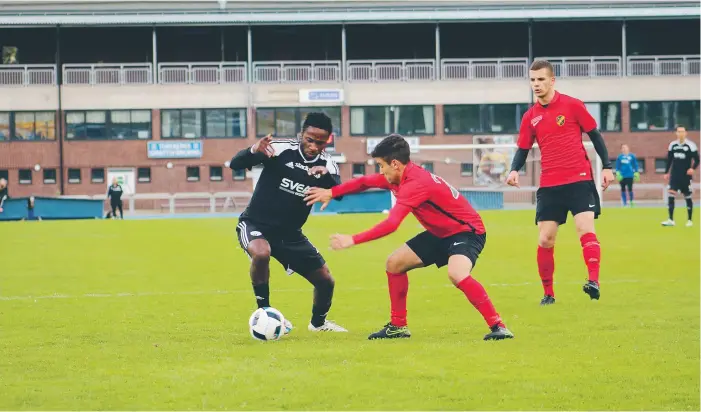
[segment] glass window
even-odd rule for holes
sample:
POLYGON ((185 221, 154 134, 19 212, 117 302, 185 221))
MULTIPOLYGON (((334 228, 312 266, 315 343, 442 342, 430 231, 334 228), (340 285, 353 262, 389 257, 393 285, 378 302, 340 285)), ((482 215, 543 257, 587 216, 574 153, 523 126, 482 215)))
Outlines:
POLYGON ((679 101, 674 103, 674 120, 673 129, 677 125, 683 126, 688 130, 700 130, 700 101, 679 101))
POLYGON ((223 177, 223 168, 220 166, 210 166, 210 180, 213 181, 221 181, 223 177))
MULTIPOLYGON (((11 136, 8 129, 7 134, 14 140, 55 140, 55 112, 15 112, 11 114, 8 113, 9 119, 14 120, 14 128, 13 133, 11 136)), ((2 117, 0 113, 0 134, 3 134, 2 117)))
POLYGON ((656 102, 630 102, 630 119, 632 131, 659 131, 672 130, 673 116, 673 102, 656 102))
POLYGON ((91 182, 94 183, 104 183, 105 179, 105 175, 104 170, 103 168, 92 168, 91 171, 91 182))
POLYGON ((0 179, 10 180, 9 179, 9 171, 6 169, 0 169, 0 179))
POLYGON ((131 117, 130 112, 125 110, 126 111, 113 111, 110 113, 112 129, 112 136, 117 139, 128 139, 132 137, 131 124, 131 117))
POLYGON ((261 137, 271 134, 278 137, 295 137, 300 131, 305 118, 310 112, 321 112, 326 114, 331 119, 333 126, 333 133, 338 137, 341 133, 341 109, 338 107, 319 107, 309 108, 302 107, 300 108, 264 108, 256 110, 256 136, 261 137))
POLYGON ((205 111, 205 137, 246 137, 246 124, 245 119, 246 113, 246 109, 209 109, 205 111))
POLYGON ((182 135, 181 131, 180 118, 180 110, 161 110, 161 124, 162 128, 161 135, 162 138, 180 138, 182 135))
POLYGON ((296 136, 299 130, 297 126, 296 115, 296 110, 292 108, 286 109, 276 109, 275 112, 275 136, 282 137, 292 137, 296 136))
POLYGON ((202 123, 201 118, 202 114, 200 110, 181 110, 181 126, 182 136, 178 136, 180 137, 190 139, 198 138, 202 137, 202 123))
POLYGON ((424 162, 426 163, 422 163, 421 166, 423 168, 427 171, 431 173, 434 173, 434 166, 433 162, 424 162))
POLYGON ((215 109, 213 110, 206 110, 205 113, 206 124, 206 128, 205 137, 223 137, 227 136, 226 117, 226 109, 215 109))
POLYGON ((256 135, 260 137, 270 134, 275 135, 275 109, 256 109, 256 135))
POLYGON ((200 168, 197 166, 189 166, 191 167, 187 167, 186 171, 187 181, 199 181, 200 179, 200 168))
POLYGON ((461 163, 461 176, 465 177, 472 176, 473 174, 473 164, 471 163, 461 163))
POLYGON ((132 135, 139 139, 151 139, 152 121, 152 114, 150 110, 131 110, 131 125, 132 135))
POLYGON ((351 135, 382 136, 392 133, 399 133, 407 136, 418 135, 431 135, 435 134, 434 106, 369 106, 367 107, 355 107, 351 108, 351 135))
POLYGON ((85 112, 66 112, 66 139, 76 139, 85 138, 85 112))
POLYGON ((228 134, 227 136, 236 137, 247 137, 246 123, 247 109, 227 109, 226 125, 228 134))
POLYGON ((445 134, 473 134, 481 131, 480 113, 480 109, 479 105, 446 105, 444 108, 444 118, 445 134))
POLYGON ((600 103, 600 120, 597 121, 600 129, 604 131, 615 131, 613 132, 621 131, 621 104, 616 102, 609 102, 607 103, 600 103))
POLYGON ((56 119, 56 112, 36 112, 35 117, 35 133, 38 139, 43 140, 55 140, 56 136, 56 127, 55 123, 56 119))
POLYGON ((151 168, 149 167, 141 167, 137 169, 137 181, 140 183, 147 183, 151 182, 151 168))
POLYGON ((529 104, 486 104, 484 105, 448 105, 444 106, 444 125, 446 134, 471 134, 484 133, 489 134, 514 133, 518 133, 522 117, 528 108, 529 104))
POLYGON ((76 169, 70 168, 72 169, 68 169, 68 183, 71 184, 76 184, 81 182, 81 169, 76 169))
POLYGON ((149 139, 151 136, 151 112, 148 110, 116 110, 110 112, 110 132, 109 137, 113 139, 149 139))
POLYGON ((34 131, 34 117, 35 117, 33 112, 15 112, 14 115, 14 121, 15 125, 14 130, 14 139, 21 140, 35 140, 34 131))
POLYGON ((520 125, 520 118, 517 119, 519 112, 516 104, 493 104, 491 105, 484 105, 486 118, 486 126, 482 129, 488 133, 514 133, 518 132, 520 125))
POLYGON ((660 174, 664 174, 665 172, 667 159, 665 158, 655 158, 654 162, 655 168, 655 173, 660 174))
POLYGON ((30 169, 20 169, 19 172, 19 183, 22 184, 31 184, 32 182, 32 170, 30 169))
POLYGON ((91 139, 99 140, 108 138, 107 125, 106 123, 107 119, 107 112, 103 111, 87 111, 85 114, 85 122, 86 138, 90 140, 91 139))
POLYGON ((0 112, 0 141, 10 140, 10 112, 0 112))
POLYGON ((646 172, 645 158, 637 158, 637 160, 639 171, 642 175, 643 174, 646 172))
POLYGON ((233 170, 232 172, 233 180, 238 181, 245 180, 246 176, 246 169, 242 169, 238 170, 233 170))
POLYGON ((56 182, 56 175, 57 177, 56 169, 43 169, 43 180, 45 184, 55 184, 56 182))
POLYGON ((352 165, 352 177, 357 177, 365 175, 365 164, 363 163, 355 163, 353 164, 352 165))

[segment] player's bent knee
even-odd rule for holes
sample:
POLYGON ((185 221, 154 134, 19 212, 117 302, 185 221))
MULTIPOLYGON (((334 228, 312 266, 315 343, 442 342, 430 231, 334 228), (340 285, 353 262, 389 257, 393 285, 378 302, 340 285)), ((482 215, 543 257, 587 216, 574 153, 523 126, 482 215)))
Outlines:
POLYGON ((556 238, 556 234, 555 233, 545 232, 541 232, 539 236, 539 246, 543 247, 544 248, 550 248, 554 247, 556 238))
POLYGON ((256 239, 249 244, 248 248, 248 252, 255 263, 261 263, 266 262, 270 260, 271 253, 271 249, 269 243, 262 239, 256 239))

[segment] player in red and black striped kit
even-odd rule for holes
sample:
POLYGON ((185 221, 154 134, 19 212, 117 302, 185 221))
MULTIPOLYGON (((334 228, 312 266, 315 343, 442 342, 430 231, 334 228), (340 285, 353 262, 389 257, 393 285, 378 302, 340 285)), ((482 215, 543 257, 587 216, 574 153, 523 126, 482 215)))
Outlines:
POLYGON ((537 192, 536 223, 539 228, 539 244, 537 252, 538 268, 545 294, 540 305, 548 305, 555 302, 553 286, 554 264, 554 248, 558 227, 566 222, 568 213, 573 215, 588 272, 588 279, 583 288, 584 292, 592 299, 600 299, 599 277, 601 248, 594 229, 594 221, 601 212, 600 200, 593 177, 591 163, 582 142, 582 132, 587 133, 603 163, 602 186, 604 191, 613 180, 612 167, 605 144, 595 121, 581 100, 557 92, 554 87, 555 79, 552 65, 547 60, 534 61, 530 68, 530 82, 537 101, 524 115, 520 127, 517 152, 514 157, 507 184, 518 187, 519 170, 524 166, 529 151, 534 143, 538 143, 541 155, 541 173, 540 186, 537 192))
POLYGON ((491 330, 483 339, 488 340, 498 340, 515 337, 504 324, 482 285, 471 276, 471 272, 486 242, 486 232, 480 216, 460 193, 441 178, 432 174, 410 161, 410 149, 405 139, 399 135, 394 134, 385 138, 376 146, 371 155, 381 167, 381 173, 357 178, 329 189, 312 188, 305 199, 311 204, 322 201, 322 211, 331 199, 373 188, 388 189, 394 194, 397 200, 387 219, 369 230, 355 235, 333 235, 331 243, 333 249, 342 249, 383 237, 395 231, 408 214, 412 213, 426 229, 397 250, 388 258, 386 266, 391 302, 391 321, 379 331, 370 335, 368 339, 407 338, 411 336, 407 324, 407 314, 408 270, 433 265, 440 267, 448 265, 448 275, 455 286, 460 289, 477 310, 481 313, 491 330))

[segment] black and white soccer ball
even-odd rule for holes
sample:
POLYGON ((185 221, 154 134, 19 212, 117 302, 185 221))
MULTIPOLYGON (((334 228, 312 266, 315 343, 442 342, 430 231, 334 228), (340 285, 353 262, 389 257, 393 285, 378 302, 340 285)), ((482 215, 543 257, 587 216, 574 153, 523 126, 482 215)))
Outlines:
POLYGON ((277 309, 269 307, 260 308, 253 312, 249 320, 249 329, 252 337, 257 340, 266 341, 271 341, 278 340, 291 329, 290 323, 285 319, 283 314, 277 309))

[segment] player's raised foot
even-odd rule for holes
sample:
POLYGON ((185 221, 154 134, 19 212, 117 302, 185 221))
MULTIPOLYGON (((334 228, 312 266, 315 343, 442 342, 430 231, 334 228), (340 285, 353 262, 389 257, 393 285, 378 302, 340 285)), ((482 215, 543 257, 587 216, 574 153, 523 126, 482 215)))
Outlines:
POLYGON ((541 300, 540 305, 542 306, 551 305, 555 303, 555 299, 554 297, 549 295, 545 295, 541 300))
POLYGON ((411 333, 407 326, 395 326, 389 322, 380 330, 368 336, 368 340, 383 339, 406 338, 411 337, 411 333))
POLYGON ((667 220, 666 220, 661 223, 663 227, 664 226, 675 226, 675 222, 673 220, 669 219, 667 220))
POLYGON ((493 340, 513 339, 514 337, 513 333, 507 329, 505 325, 501 324, 496 324, 490 328, 491 332, 484 337, 484 341, 493 340))
POLYGON ((598 282, 593 281, 589 280, 583 287, 583 291, 587 294, 589 295, 592 300, 594 299, 599 300, 600 294, 600 288, 598 282))
POLYGON ((284 334, 286 335, 290 333, 292 331, 293 327, 292 323, 289 320, 285 319, 284 324, 285 329, 284 334))
POLYGON ((329 320, 325 320, 324 324, 318 327, 316 327, 310 323, 308 326, 308 330, 314 332, 348 332, 348 330, 340 326, 333 321, 329 320))
POLYGON ((686 224, 686 227, 691 227, 693 226, 693 222, 690 220, 688 220, 686 224))

